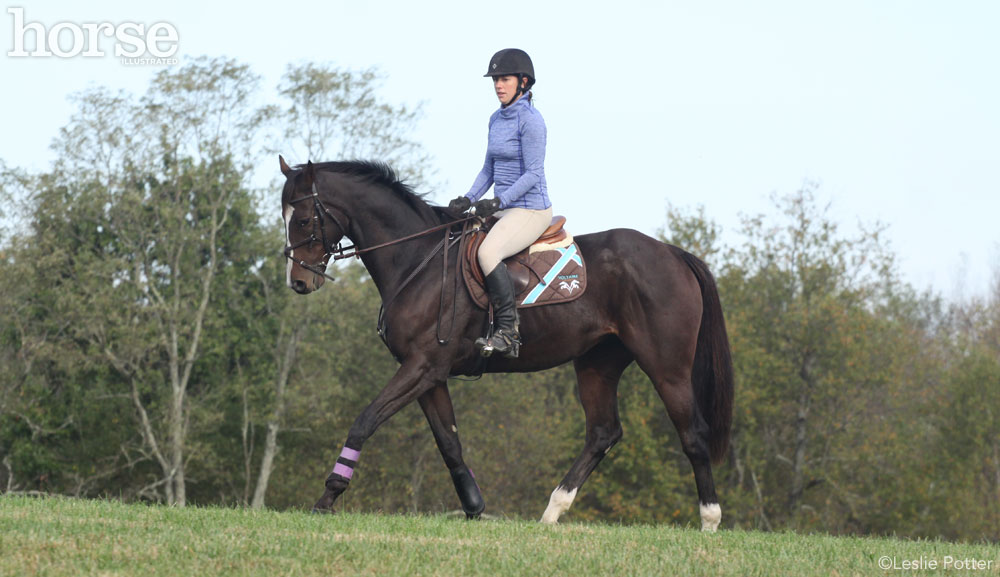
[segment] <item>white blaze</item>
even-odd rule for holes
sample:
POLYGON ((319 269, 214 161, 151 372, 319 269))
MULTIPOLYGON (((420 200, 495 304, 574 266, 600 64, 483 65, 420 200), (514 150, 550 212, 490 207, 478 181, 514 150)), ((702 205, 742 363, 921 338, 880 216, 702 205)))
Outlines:
MULTIPOLYGON (((284 217, 286 237, 286 247, 290 246, 289 231, 294 208, 290 205, 285 207, 284 213, 284 217)), ((291 259, 287 257, 286 270, 286 282, 289 287, 291 287, 291 275, 293 263, 291 259)), ((289 253, 290 258, 294 254, 294 250, 289 253)))
POLYGON ((704 531, 715 532, 720 524, 722 515, 720 505, 717 503, 711 503, 709 504, 700 504, 700 513, 702 520, 702 530, 704 531))
POLYGON ((548 506, 542 516, 541 522, 551 524, 557 523, 561 514, 568 510, 574 501, 577 490, 575 487, 572 491, 567 491, 560 486, 553 491, 548 506))

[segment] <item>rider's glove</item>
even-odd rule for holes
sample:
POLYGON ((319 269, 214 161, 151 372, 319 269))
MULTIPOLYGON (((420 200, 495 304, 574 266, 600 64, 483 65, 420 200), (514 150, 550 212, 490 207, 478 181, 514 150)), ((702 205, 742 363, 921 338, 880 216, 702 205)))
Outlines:
POLYGON ((474 206, 475 215, 481 218, 487 218, 497 212, 500 208, 500 199, 496 198, 490 199, 483 199, 476 202, 474 206))
POLYGON ((468 210, 471 206, 471 200, 467 197, 463 195, 451 200, 448 206, 449 213, 460 214, 468 210))

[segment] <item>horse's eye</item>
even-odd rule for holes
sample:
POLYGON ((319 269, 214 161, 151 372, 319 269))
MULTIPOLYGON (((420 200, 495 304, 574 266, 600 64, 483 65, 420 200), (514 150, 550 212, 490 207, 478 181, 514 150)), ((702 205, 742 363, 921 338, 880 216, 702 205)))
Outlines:
POLYGON ((302 228, 304 228, 308 226, 311 220, 312 219, 306 218, 302 219, 298 219, 298 225, 302 228))

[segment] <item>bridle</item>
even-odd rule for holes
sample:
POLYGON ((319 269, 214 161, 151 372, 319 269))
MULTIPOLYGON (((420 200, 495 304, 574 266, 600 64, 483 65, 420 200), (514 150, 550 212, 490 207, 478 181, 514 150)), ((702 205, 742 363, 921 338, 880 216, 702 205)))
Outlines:
POLYGON ((324 277, 331 281, 336 280, 325 272, 331 255, 336 260, 356 255, 357 251, 353 254, 344 256, 346 250, 355 249, 351 246, 344 248, 340 242, 334 248, 328 244, 325 228, 324 215, 329 216, 340 229, 342 238, 348 236, 348 229, 336 214, 323 204, 319 195, 314 181, 311 188, 312 194, 293 200, 287 201, 290 206, 310 199, 313 201, 314 213, 312 218, 313 228, 309 237, 284 248, 284 256, 301 267, 313 273, 324 277), (309 263, 291 256, 295 249, 307 245, 311 247, 314 242, 321 242, 325 252, 320 262, 322 267, 309 263))

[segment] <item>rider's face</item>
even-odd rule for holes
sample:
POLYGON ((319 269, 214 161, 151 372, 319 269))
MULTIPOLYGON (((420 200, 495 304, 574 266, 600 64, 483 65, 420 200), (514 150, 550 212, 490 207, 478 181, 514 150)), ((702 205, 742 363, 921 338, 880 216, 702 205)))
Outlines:
POLYGON ((517 76, 511 75, 493 77, 495 92, 501 104, 506 106, 512 103, 517 92, 517 88, 518 80, 517 76))

